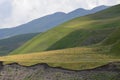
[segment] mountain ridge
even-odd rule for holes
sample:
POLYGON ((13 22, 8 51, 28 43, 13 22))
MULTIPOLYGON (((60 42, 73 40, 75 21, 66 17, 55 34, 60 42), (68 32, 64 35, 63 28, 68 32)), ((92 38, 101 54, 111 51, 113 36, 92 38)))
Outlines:
POLYGON ((90 12, 90 10, 84 10, 83 9, 84 13, 79 13, 82 11, 80 10, 79 9, 74 11, 67 14, 63 13, 64 12, 59 12, 49 15, 33 20, 32 21, 27 23, 13 28, 1 29, 0 30, 0 39, 4 38, 8 38, 9 37, 21 34, 34 33, 39 32, 43 32, 52 28, 62 23, 64 23, 64 22, 77 17, 79 16, 83 16, 91 13, 94 13, 101 10, 108 8, 107 6, 99 6, 101 7, 97 7, 93 9, 94 10, 90 12))

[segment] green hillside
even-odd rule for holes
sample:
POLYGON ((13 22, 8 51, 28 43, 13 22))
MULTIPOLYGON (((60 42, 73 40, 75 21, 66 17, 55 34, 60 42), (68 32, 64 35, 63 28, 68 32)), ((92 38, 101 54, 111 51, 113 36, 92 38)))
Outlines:
POLYGON ((6 55, 10 53, 12 51, 19 47, 32 38, 38 34, 39 33, 29 33, 31 34, 26 34, 14 36, 9 38, 3 39, 0 40, 0 56, 6 55))
MULTIPOLYGON (((120 18, 120 5, 118 5, 113 7, 112 7, 108 9, 94 14, 82 17, 77 18, 65 23, 58 26, 46 32, 39 35, 32 39, 24 45, 11 53, 12 54, 22 54, 27 53, 40 52, 44 51, 53 50, 69 48, 77 47, 86 46, 94 44, 104 42, 101 44, 109 44, 109 43, 113 44, 116 42, 112 40, 111 41, 110 37, 113 39, 117 40, 119 38, 113 38, 116 37, 111 35, 114 35, 116 31, 115 30, 120 27, 120 22, 119 24, 120 18)), ((111 50, 113 51, 112 48, 111 50)))

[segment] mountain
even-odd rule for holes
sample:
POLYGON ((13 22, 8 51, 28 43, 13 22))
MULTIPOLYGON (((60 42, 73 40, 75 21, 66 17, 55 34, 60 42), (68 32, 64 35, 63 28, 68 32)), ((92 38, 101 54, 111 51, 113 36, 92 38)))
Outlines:
POLYGON ((119 80, 120 78, 120 25, 120 4, 110 8, 96 13, 81 17, 76 18, 66 22, 43 33, 38 34, 37 36, 33 38, 25 44, 11 53, 11 55, 4 56, 0 57, 0 79, 3 80, 56 80, 119 80))
POLYGON ((119 35, 120 31, 120 22, 119 24, 120 18, 120 5, 117 5, 96 13, 81 17, 78 17, 69 21, 66 22, 43 33, 33 38, 22 46, 17 49, 8 55, 9 56, 0 57, 0 61, 4 61, 4 64, 13 63, 11 62, 16 62, 22 65, 27 66, 28 66, 40 63, 46 63, 51 66, 56 67, 56 66, 59 67, 70 69, 81 70, 85 69, 89 69, 94 68, 99 66, 104 65, 110 62, 119 62, 120 60, 120 56, 119 52, 120 46, 119 48, 120 39, 119 35))
POLYGON ((13 36, 22 34, 33 33, 45 31, 45 29, 48 29, 52 26, 54 26, 58 24, 57 21, 58 20, 60 20, 63 16, 64 18, 65 13, 57 12, 59 13, 57 13, 50 15, 45 16, 41 18, 37 19, 25 24, 18 26, 14 28, 2 29, 0 31, 0 36, 1 38, 5 38, 13 36), (56 23, 54 24, 51 23, 53 22, 56 21, 56 23), (48 23, 50 27, 47 27, 48 23))
POLYGON ((120 31, 120 25, 119 20, 120 22, 120 16, 119 11, 120 5, 117 5, 110 8, 94 14, 86 15, 88 16, 79 17, 64 23, 52 29, 47 31, 40 35, 38 35, 34 38, 29 41, 25 44, 17 49, 11 53, 10 52, 11 55, 2 58, 2 61, 8 62, 6 61, 10 60, 10 62, 15 62, 19 63, 23 65, 31 65, 39 63, 46 63, 52 66, 59 66, 64 68, 75 69, 89 69, 93 68, 106 64, 110 62, 119 62, 120 60, 120 56, 119 52, 120 46, 119 48, 120 39, 119 35, 120 31), (22 59, 25 58, 25 60, 22 59))
POLYGON ((48 30, 56 26, 65 22, 69 20, 80 16, 84 16, 85 15, 94 13, 102 10, 108 8, 107 6, 100 6, 98 7, 97 7, 91 10, 87 10, 81 9, 81 8, 71 12, 67 14, 63 13, 64 12, 59 12, 49 15, 43 17, 32 21, 28 23, 12 28, 4 29, 0 29, 0 39, 5 38, 6 38, 17 35, 30 33, 43 32, 48 30))
POLYGON ((68 14, 65 18, 67 20, 68 20, 82 16, 85 16, 86 15, 95 13, 108 8, 108 7, 103 5, 103 6, 96 7, 90 10, 86 10, 81 8, 75 10, 69 13, 68 14))
POLYGON ((102 41, 106 38, 120 26, 119 22, 120 18, 119 19, 120 14, 118 14, 119 10, 118 11, 117 7, 119 8, 119 4, 118 6, 114 7, 116 8, 112 7, 106 10, 90 15, 89 15, 82 17, 76 18, 63 24, 59 25, 59 26, 52 29, 39 36, 39 35, 28 42, 23 46, 14 51, 13 54, 37 52, 52 50, 63 49, 68 48, 72 48, 77 47, 90 45, 98 43, 102 41))
POLYGON ((23 45, 23 44, 38 34, 39 33, 28 33, 30 34, 26 34, 14 36, 9 38, 3 39, 0 40, 0 56, 6 55, 10 53, 12 51, 23 45))

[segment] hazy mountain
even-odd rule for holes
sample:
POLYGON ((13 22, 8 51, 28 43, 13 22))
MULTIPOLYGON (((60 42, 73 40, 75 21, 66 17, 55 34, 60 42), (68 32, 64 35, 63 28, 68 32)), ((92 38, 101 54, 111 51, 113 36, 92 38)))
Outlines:
POLYGON ((51 28, 52 28, 60 24, 65 22, 66 21, 70 20, 74 18, 86 15, 94 13, 102 10, 108 8, 107 6, 100 6, 95 8, 91 10, 89 10, 81 9, 81 8, 71 12, 67 14, 63 13, 64 12, 59 12, 49 15, 42 17, 38 19, 37 19, 25 24, 12 28, 4 29, 0 29, 0 39, 5 38, 6 38, 17 35, 30 33, 43 32, 50 29, 51 28))
POLYGON ((80 8, 69 13, 68 14, 66 17, 66 21, 67 20, 78 17, 83 16, 90 14, 93 14, 94 13, 105 9, 109 7, 106 6, 101 6, 94 8, 91 10, 87 10, 80 8))

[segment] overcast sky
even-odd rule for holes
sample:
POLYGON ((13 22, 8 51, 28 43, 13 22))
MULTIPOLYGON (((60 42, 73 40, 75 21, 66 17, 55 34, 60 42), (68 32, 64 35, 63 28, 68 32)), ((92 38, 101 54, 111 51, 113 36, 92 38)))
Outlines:
POLYGON ((34 19, 39 18, 42 16, 43 16, 57 12, 63 12, 67 13, 78 8, 92 9, 93 8, 97 6, 104 5, 110 5, 108 6, 113 5, 120 4, 120 0, 0 0, 0 28, 5 28, 14 27, 18 25, 23 24, 34 19))

